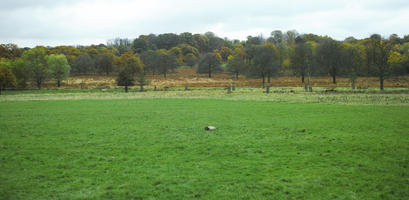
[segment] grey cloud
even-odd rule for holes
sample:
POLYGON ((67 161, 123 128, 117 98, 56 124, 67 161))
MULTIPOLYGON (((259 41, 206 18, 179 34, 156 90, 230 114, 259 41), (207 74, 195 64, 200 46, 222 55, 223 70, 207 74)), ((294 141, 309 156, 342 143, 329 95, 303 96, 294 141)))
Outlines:
POLYGON ((141 34, 173 32, 174 33, 189 32, 196 33, 211 30, 221 37, 242 34, 239 39, 243 39, 247 37, 246 33, 257 34, 259 30, 265 35, 276 29, 286 30, 295 29, 302 33, 312 33, 331 36, 337 39, 343 39, 348 36, 365 37, 374 32, 384 35, 392 33, 409 34, 408 25, 409 2, 401 0, 374 0, 354 1, 350 0, 328 1, 323 0, 311 1, 294 0, 280 1, 263 0, 259 1, 229 0, 225 1, 215 0, 200 1, 178 0, 171 1, 159 0, 142 1, 122 0, 104 0, 100 1, 92 0, 64 0, 60 1, 44 0, 22 0, 18 1, 0 1, 0 43, 13 42, 21 46, 28 45, 35 43, 48 45, 104 43, 108 39, 115 37, 126 37, 133 38, 141 34))

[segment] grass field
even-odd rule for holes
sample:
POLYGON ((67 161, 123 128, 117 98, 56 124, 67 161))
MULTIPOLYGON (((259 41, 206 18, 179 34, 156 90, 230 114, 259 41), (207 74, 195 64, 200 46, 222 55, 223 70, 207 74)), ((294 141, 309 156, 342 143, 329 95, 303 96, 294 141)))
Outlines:
MULTIPOLYGON (((0 199, 222 199, 409 199, 409 105, 393 101, 389 104, 366 104, 363 98, 350 105, 337 98, 321 103, 314 101, 299 101, 308 94, 242 94, 208 93, 206 100, 203 94, 180 93, 172 92, 143 93, 141 98, 135 93, 74 93, 24 94, 2 95, 0 101, 0 199), (209 132, 204 131, 205 125, 214 125, 218 130, 209 132), (280 100, 290 98, 282 95, 295 95, 294 99, 284 102, 280 100)), ((406 93, 401 98, 408 98, 406 93)))

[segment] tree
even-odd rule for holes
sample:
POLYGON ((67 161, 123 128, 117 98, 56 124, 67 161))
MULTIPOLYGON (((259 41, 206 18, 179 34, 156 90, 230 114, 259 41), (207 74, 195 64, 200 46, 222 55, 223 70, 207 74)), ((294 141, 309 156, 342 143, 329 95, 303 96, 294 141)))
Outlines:
POLYGON ((67 60, 69 65, 72 66, 73 66, 76 58, 81 54, 80 50, 74 47, 70 46, 58 46, 50 50, 50 54, 64 54, 67 60))
POLYGON ((0 58, 4 58, 11 59, 18 57, 20 57, 22 53, 22 50, 15 44, 11 44, 11 43, 9 44, 0 44, 0 58))
POLYGON ((168 51, 168 55, 171 57, 176 60, 177 67, 178 66, 179 66, 183 64, 183 56, 181 48, 177 47, 173 47, 168 51))
POLYGON ((211 78, 212 74, 213 73, 217 72, 221 72, 222 70, 220 66, 221 62, 221 55, 215 52, 211 52, 213 53, 208 53, 203 56, 199 61, 198 64, 198 68, 197 72, 200 73, 207 73, 209 78, 211 78))
POLYGON ((264 89, 265 87, 265 79, 267 75, 268 81, 270 84, 270 78, 273 74, 277 72, 279 68, 278 51, 276 47, 272 44, 265 44, 263 45, 256 45, 255 48, 255 54, 253 60, 252 72, 262 77, 262 85, 264 89))
POLYGON ((271 36, 268 41, 276 46, 279 54, 279 64, 280 70, 283 66, 283 64, 285 57, 286 51, 286 47, 284 41, 285 39, 283 34, 280 30, 276 30, 271 33, 271 36))
POLYGON ((158 49, 165 49, 167 50, 172 48, 173 47, 177 46, 179 43, 179 36, 173 33, 164 33, 166 34, 162 34, 158 35, 156 42, 156 45, 158 49))
POLYGON ((124 86, 125 88, 125 92, 128 92, 128 86, 130 86, 134 85, 135 77, 135 75, 142 72, 143 70, 143 65, 139 57, 134 54, 133 52, 128 52, 123 54, 122 54, 120 58, 116 60, 116 64, 119 70, 119 73, 117 79, 117 85, 120 86, 124 86))
POLYGON ((69 76, 71 67, 70 66, 64 54, 52 54, 47 57, 47 63, 51 71, 51 75, 55 78, 57 82, 57 86, 60 87, 61 83, 62 80, 66 80, 69 76))
POLYGON ((340 42, 336 41, 331 38, 327 38, 323 39, 318 48, 318 58, 321 65, 332 77, 333 81, 333 84, 336 84, 336 77, 341 71, 341 67, 343 66, 342 53, 341 49, 340 42))
POLYGON ((20 58, 17 58, 11 61, 11 69, 12 73, 16 76, 17 86, 19 88, 25 88, 27 85, 27 81, 29 80, 30 76, 30 72, 28 67, 26 63, 20 58))
POLYGON ((379 78, 380 86, 380 90, 384 91, 384 79, 389 75, 390 69, 389 61, 388 61, 392 46, 388 41, 382 39, 380 35, 376 34, 373 34, 370 38, 367 53, 368 51, 367 55, 369 62, 369 64, 372 66, 375 73, 379 78))
POLYGON ((186 65, 191 67, 195 65, 197 60, 197 58, 193 53, 190 53, 186 54, 183 58, 183 60, 186 65))
POLYGON ((228 60, 227 69, 229 72, 235 75, 236 79, 238 79, 239 74, 243 73, 245 72, 247 68, 247 64, 246 64, 244 59, 238 55, 234 55, 236 56, 230 56, 230 59, 228 60))
POLYGON ((231 49, 228 47, 222 47, 220 51, 220 54, 222 58, 223 62, 227 62, 229 56, 232 55, 232 49, 231 49))
POLYGON ((355 89, 355 82, 358 76, 360 75, 361 71, 361 66, 363 66, 366 55, 365 54, 365 47, 362 45, 358 43, 352 44, 348 42, 343 42, 341 46, 342 46, 343 55, 342 56, 343 61, 344 59, 345 69, 344 67, 345 72, 344 72, 349 78, 351 82, 351 85, 352 89, 355 89))
POLYGON ((12 72, 7 68, 2 66, 0 66, 0 94, 1 96, 1 91, 7 88, 14 87, 16 86, 16 78, 12 72))
POLYGON ((31 76, 32 79, 36 82, 38 89, 41 89, 41 87, 44 81, 45 81, 49 78, 50 74, 50 70, 47 64, 46 55, 47 55, 47 51, 46 47, 38 46, 34 48, 24 52, 22 56, 22 57, 24 61, 27 65, 29 69, 31 76))
POLYGON ((98 54, 95 59, 95 63, 96 67, 97 68, 99 72, 106 73, 106 75, 110 75, 108 74, 115 70, 114 69, 113 65, 114 55, 110 53, 106 52, 104 53, 98 54))
POLYGON ((166 79, 168 73, 176 68, 178 64, 178 57, 176 56, 172 53, 170 53, 164 49, 159 49, 161 50, 157 50, 158 58, 158 65, 159 73, 163 74, 165 79, 166 79))
POLYGON ((301 39, 298 39, 292 52, 291 53, 291 67, 293 72, 297 75, 301 76, 301 82, 304 83, 305 81, 306 72, 307 66, 307 48, 304 41, 300 38, 301 39))
POLYGON ((200 54, 197 48, 194 47, 190 45, 186 44, 182 44, 181 43, 180 48, 184 57, 185 56, 188 54, 192 54, 197 57, 200 55, 200 54))
POLYGON ((71 69, 71 72, 74 74, 86 74, 94 71, 95 69, 95 63, 93 59, 87 54, 82 54, 75 58, 74 63, 71 69))
POLYGON ((144 70, 146 72, 148 71, 152 72, 153 75, 155 75, 155 73, 159 73, 159 56, 157 52, 152 50, 150 50, 143 52, 141 55, 141 59, 145 67, 144 70))
POLYGON ((204 35, 198 34, 194 34, 193 37, 194 42, 195 46, 193 47, 197 48, 201 53, 207 52, 206 51, 208 48, 209 43, 209 39, 204 35))
POLYGON ((147 50, 148 48, 148 44, 145 39, 140 38, 136 38, 133 42, 132 44, 132 48, 134 52, 139 53, 141 53, 147 50))

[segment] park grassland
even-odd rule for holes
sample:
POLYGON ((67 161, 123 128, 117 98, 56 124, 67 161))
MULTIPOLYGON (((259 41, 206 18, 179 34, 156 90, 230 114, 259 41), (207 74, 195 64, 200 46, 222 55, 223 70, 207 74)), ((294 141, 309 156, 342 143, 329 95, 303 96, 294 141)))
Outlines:
POLYGON ((155 92, 120 94, 110 93, 24 94, 11 94, 2 96, 0 103, 0 199, 229 199, 409 199, 409 108, 406 94, 385 95, 383 99, 381 94, 356 94, 371 96, 354 99, 350 97, 301 94, 254 94, 250 92, 227 94, 223 91, 203 95, 182 91, 178 92, 155 92), (206 125, 217 126, 217 131, 204 131, 206 125), (372 98, 374 103, 362 102, 372 98), (298 99, 311 98, 305 102, 298 99))

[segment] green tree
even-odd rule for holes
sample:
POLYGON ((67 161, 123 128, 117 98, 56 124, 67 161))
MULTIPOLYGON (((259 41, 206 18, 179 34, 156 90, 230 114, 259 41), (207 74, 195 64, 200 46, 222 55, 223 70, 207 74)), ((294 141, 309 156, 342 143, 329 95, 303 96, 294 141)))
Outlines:
POLYGON ((51 71, 51 75, 56 79, 57 83, 57 87, 59 87, 61 86, 61 82, 62 80, 66 80, 69 76, 71 68, 64 54, 52 54, 47 57, 47 63, 51 71))
POLYGON ((270 82, 270 77, 279 70, 278 50, 277 49, 273 44, 266 44, 262 45, 256 45, 255 48, 255 52, 253 60, 252 71, 252 72, 261 77, 262 77, 262 85, 264 89, 265 87, 265 79, 267 76, 269 84, 270 82))
POLYGON ((132 43, 132 50, 137 53, 141 53, 147 50, 148 48, 148 44, 146 40, 141 38, 136 38, 132 43))
POLYGON ((238 55, 234 55, 236 56, 230 56, 230 58, 228 61, 227 67, 227 71, 235 75, 236 79, 238 79, 239 74, 240 74, 244 73, 247 69, 247 64, 246 64, 244 59, 238 55))
POLYGON ((122 54, 120 58, 115 61, 117 62, 115 62, 117 66, 119 71, 117 79, 117 85, 120 86, 124 86, 125 88, 125 92, 128 92, 128 86, 132 86, 136 83, 134 83, 135 79, 135 75, 142 72, 144 67, 139 57, 132 52, 127 52, 123 54, 122 54))
POLYGON ((313 41, 307 41, 307 42, 301 37, 297 37, 296 40, 294 47, 291 52, 290 56, 291 60, 291 64, 290 66, 293 72, 297 75, 301 76, 301 82, 305 84, 305 78, 306 76, 310 77, 312 74, 314 70, 313 68, 315 64, 316 60, 315 49, 317 48, 317 44, 313 41))
POLYGON ((190 53, 186 54, 183 58, 183 60, 186 65, 191 67, 195 65, 197 61, 197 58, 193 53, 190 53))
POLYGON ((366 57, 365 52, 365 47, 362 45, 358 43, 353 44, 348 42, 343 42, 341 46, 342 46, 343 55, 342 60, 343 58, 345 66, 344 68, 345 72, 344 72, 349 78, 351 82, 351 85, 352 89, 355 89, 355 84, 356 80, 361 73, 361 68, 364 64, 365 58, 366 57))
POLYGON ((194 42, 195 46, 193 47, 195 47, 201 52, 199 53, 203 53, 207 51, 209 44, 209 39, 204 35, 198 34, 194 34, 193 37, 194 42))
POLYGON ((163 74, 165 79, 166 79, 167 75, 169 72, 174 70, 178 66, 178 62, 179 64, 178 58, 175 54, 171 53, 170 53, 164 49, 160 49, 156 51, 158 55, 158 65, 159 73, 163 74))
POLYGON ((1 91, 7 88, 11 88, 16 86, 16 78, 12 72, 7 68, 6 67, 0 66, 0 94, 1 96, 1 91))
POLYGON ((150 72, 154 75, 157 73, 159 73, 159 55, 156 51, 152 50, 150 50, 143 52, 141 55, 141 59, 145 67, 144 68, 145 73, 149 71, 150 72))
POLYGON ((380 90, 384 90, 384 82, 385 78, 389 75, 390 71, 389 57, 391 52, 392 46, 388 41, 382 39, 380 35, 376 34, 373 34, 370 38, 369 43, 367 47, 367 55, 369 62, 369 63, 372 67, 375 73, 379 78, 380 86, 380 90))
POLYGON ((183 64, 183 56, 181 48, 177 47, 173 47, 168 51, 168 55, 171 57, 176 60, 177 67, 178 66, 179 66, 183 64))
POLYGON ((95 63, 93 59, 87 54, 82 54, 75 58, 74 63, 71 69, 72 74, 87 74, 95 71, 95 63))
POLYGON ((317 52, 318 56, 318 60, 322 68, 329 73, 333 80, 333 84, 336 84, 336 76, 338 76, 342 70, 343 62, 342 58, 342 54, 340 42, 337 41, 330 38, 324 38, 319 45, 317 52))
POLYGON ((111 53, 106 52, 104 53, 98 54, 95 58, 95 62, 96 68, 97 68, 99 72, 104 73, 107 75, 114 71, 113 61, 114 59, 114 55, 111 53))
POLYGON ((27 65, 30 72, 31 78, 36 82, 38 89, 41 89, 43 82, 47 80, 50 76, 50 70, 47 64, 46 55, 47 57, 47 51, 46 47, 38 46, 34 48, 24 52, 22 56, 22 57, 24 61, 27 65))
POLYGON ((198 64, 198 68, 197 72, 200 73, 207 73, 209 78, 211 78, 213 73, 222 71, 222 68, 220 67, 221 61, 221 55, 215 52, 211 52, 213 53, 208 53, 203 56, 199 61, 198 64))
POLYGON ((25 88, 27 87, 27 83, 30 77, 30 69, 29 69, 27 64, 20 58, 17 58, 11 62, 11 67, 12 73, 16 76, 17 86, 19 88, 25 88))

